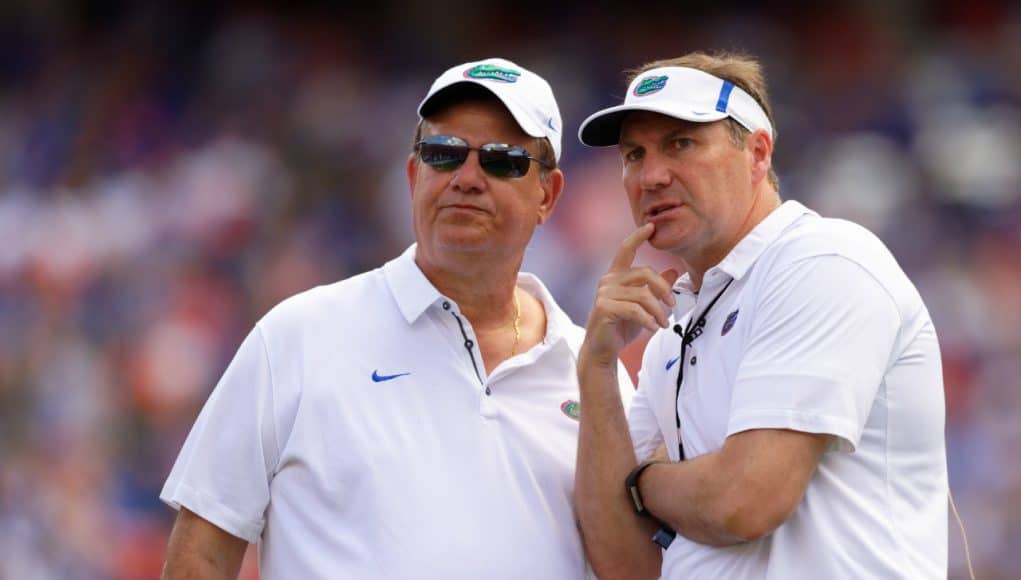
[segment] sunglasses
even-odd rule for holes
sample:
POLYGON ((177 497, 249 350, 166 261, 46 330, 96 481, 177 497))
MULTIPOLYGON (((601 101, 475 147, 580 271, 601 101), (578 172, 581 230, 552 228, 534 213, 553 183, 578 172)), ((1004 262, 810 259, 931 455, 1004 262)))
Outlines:
POLYGON ((522 147, 496 143, 485 144, 478 148, 469 147, 465 141, 457 137, 445 135, 435 135, 424 138, 416 144, 416 151, 422 161, 437 171, 453 171, 462 165, 467 159, 470 151, 478 151, 479 164, 488 175, 499 178, 520 178, 528 173, 530 162, 534 161, 546 169, 553 169, 550 165, 541 160, 529 155, 528 151, 522 147))

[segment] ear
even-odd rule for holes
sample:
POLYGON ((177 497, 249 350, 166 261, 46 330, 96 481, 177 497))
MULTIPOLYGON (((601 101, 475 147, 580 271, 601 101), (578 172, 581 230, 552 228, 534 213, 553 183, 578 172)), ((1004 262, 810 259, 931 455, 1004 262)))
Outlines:
POLYGON ((771 136, 763 129, 759 129, 749 135, 746 141, 748 149, 751 155, 751 175, 753 184, 757 184, 767 178, 771 165, 771 160, 773 149, 773 141, 771 136))
POLYGON ((417 157, 413 152, 408 157, 406 164, 406 172, 409 184, 409 194, 413 196, 418 168, 417 157))
POLYGON ((537 223, 541 225, 550 218, 564 188, 565 180, 563 173, 560 169, 555 169, 550 171, 548 177, 544 179, 540 177, 539 182, 544 195, 538 209, 538 218, 537 223))

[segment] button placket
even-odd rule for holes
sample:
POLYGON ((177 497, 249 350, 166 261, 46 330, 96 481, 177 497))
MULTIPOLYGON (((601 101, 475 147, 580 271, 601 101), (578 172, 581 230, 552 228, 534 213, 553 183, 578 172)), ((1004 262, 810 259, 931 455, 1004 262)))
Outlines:
MULTIPOLYGON (((704 332, 708 316, 713 307, 720 299, 734 280, 730 279, 715 295, 709 303, 701 310, 701 314, 695 319, 689 318, 687 323, 683 330, 679 332, 682 340, 678 373, 675 383, 675 398, 676 426, 678 430, 678 454, 682 461, 686 458, 680 429, 682 425, 680 407, 682 399, 688 397, 690 393, 696 389, 695 385, 690 385, 688 389, 683 389, 685 375, 683 371, 686 363, 687 354, 691 354, 690 365, 694 366, 697 361, 693 344, 704 332), (689 346, 692 350, 688 351, 689 346)), ((719 278, 719 272, 714 272, 713 278, 719 278)), ((707 285, 703 285, 704 291, 707 285)), ((688 373, 689 376, 696 373, 688 373)), ((691 316, 694 317, 694 310, 691 316)))
POLYGON ((443 300, 440 305, 442 309, 454 319, 456 329, 461 334, 462 341, 460 346, 464 348, 469 358, 469 362, 481 386, 488 390, 487 384, 487 378, 484 378, 484 368, 480 368, 479 361, 481 361, 481 353, 475 349, 476 344, 474 331, 470 323, 449 300, 443 300))

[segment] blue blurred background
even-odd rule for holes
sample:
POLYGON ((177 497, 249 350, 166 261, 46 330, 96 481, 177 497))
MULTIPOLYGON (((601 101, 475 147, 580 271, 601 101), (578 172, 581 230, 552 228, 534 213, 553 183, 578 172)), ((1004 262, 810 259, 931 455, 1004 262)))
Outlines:
MULTIPOLYGON (((61 2, 4 1, 0 7, 0 578, 155 578, 174 513, 157 501, 158 491, 203 401, 253 322, 288 294, 378 266, 411 242, 409 194, 404 171, 418 104, 434 77, 455 63, 491 56, 508 57, 550 79, 564 114, 566 192, 553 220, 539 230, 526 259, 578 323, 585 320, 597 280, 619 240, 632 228, 622 192, 616 152, 585 149, 572 137, 585 115, 621 99, 625 68, 696 49, 743 49, 760 57, 767 71, 779 132, 775 159, 784 194, 829 215, 856 219, 886 240, 927 301, 941 337, 946 385, 948 455, 952 487, 968 528, 979 578, 1017 577, 1021 562, 1021 170, 1021 6, 1002 1, 798 2, 631 3, 464 3, 447 0, 340 5, 295 1, 286 5, 234 3, 61 2)), ((966 573, 960 532, 951 523, 951 577, 966 573)), ((633 370, 643 342, 627 351, 633 370)), ((645 253, 640 260, 660 264, 664 258, 645 253)), ((242 576, 257 575, 249 557, 242 576)))

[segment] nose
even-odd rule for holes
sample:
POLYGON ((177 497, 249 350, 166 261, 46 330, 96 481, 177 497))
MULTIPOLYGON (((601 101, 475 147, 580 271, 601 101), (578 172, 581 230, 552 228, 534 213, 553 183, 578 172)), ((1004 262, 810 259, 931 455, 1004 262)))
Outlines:
POLYGON ((451 187, 457 191, 464 192, 478 192, 483 190, 486 184, 484 171, 479 163, 477 151, 470 151, 468 157, 462 165, 455 170, 451 182, 451 187))
POLYGON ((652 191, 665 187, 671 182, 672 178, 667 164, 654 153, 647 153, 642 161, 639 174, 639 184, 643 190, 652 191))

